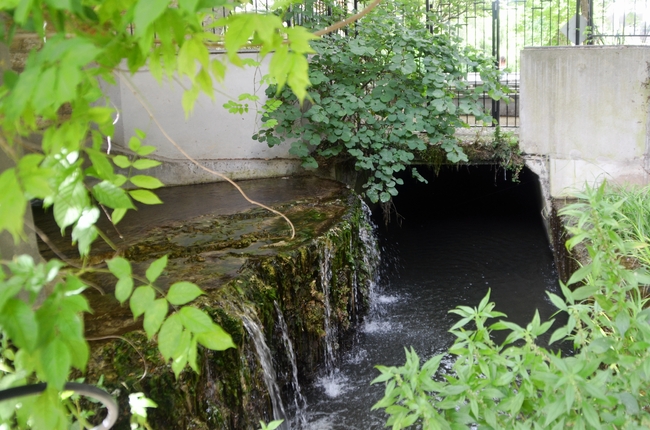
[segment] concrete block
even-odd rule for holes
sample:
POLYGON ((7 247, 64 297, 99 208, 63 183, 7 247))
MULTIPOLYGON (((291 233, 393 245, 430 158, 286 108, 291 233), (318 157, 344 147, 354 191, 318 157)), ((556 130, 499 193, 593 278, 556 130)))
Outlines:
POLYGON ((582 46, 567 47, 526 48, 522 53, 521 83, 521 147, 525 153, 547 157, 550 161, 550 189, 552 197, 563 196, 571 189, 580 189, 584 183, 595 184, 604 179, 619 183, 647 184, 646 164, 650 139, 650 46, 582 46))

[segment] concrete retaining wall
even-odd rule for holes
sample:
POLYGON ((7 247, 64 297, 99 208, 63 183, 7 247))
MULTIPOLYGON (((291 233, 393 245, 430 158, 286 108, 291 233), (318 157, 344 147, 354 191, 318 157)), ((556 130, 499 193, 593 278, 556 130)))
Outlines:
POLYGON ((547 191, 551 198, 565 197, 587 184, 595 185, 604 180, 618 184, 648 184, 648 155, 650 140, 650 46, 582 46, 573 47, 526 48, 521 55, 521 147, 530 157, 529 165, 546 183, 547 191))
MULTIPOLYGON (((267 144, 254 141, 251 137, 260 126, 261 122, 254 105, 250 102, 249 112, 242 115, 229 113, 223 106, 229 99, 236 99, 242 93, 256 94, 261 97, 260 106, 264 103, 266 86, 259 82, 268 69, 268 57, 258 68, 250 67, 242 69, 230 65, 224 84, 217 85, 215 101, 204 95, 200 96, 193 113, 187 119, 182 108, 182 87, 177 81, 158 83, 146 69, 140 71, 130 78, 131 84, 148 105, 171 138, 193 158, 210 168, 226 175, 233 179, 248 179, 284 176, 301 172, 300 161, 288 153, 289 145, 279 145, 270 149, 267 144)), ((158 148, 153 157, 165 161, 163 165, 148 172, 160 178, 166 185, 171 185, 218 181, 219 178, 195 166, 168 140, 150 117, 127 83, 118 81, 117 85, 105 87, 106 94, 121 112, 112 141, 119 148, 124 149, 137 127, 147 134, 145 142, 158 148)), ((257 53, 246 53, 241 56, 256 59, 257 53)), ((218 57, 223 54, 211 54, 218 57)))

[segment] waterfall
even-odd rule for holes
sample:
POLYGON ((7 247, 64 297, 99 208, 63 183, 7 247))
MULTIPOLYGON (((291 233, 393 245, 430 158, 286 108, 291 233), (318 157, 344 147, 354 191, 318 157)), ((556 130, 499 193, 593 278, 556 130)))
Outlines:
MULTIPOLYGON (((376 226, 372 223, 370 207, 361 199, 361 203, 364 214, 364 220, 360 222, 359 231, 359 238, 362 244, 362 253, 361 257, 362 265, 361 269, 367 273, 365 289, 366 288, 367 299, 372 307, 376 301, 376 289, 379 282, 380 273, 379 269, 381 261, 379 245, 375 232, 376 226)), ((357 272, 360 270, 357 268, 357 272)))
POLYGON ((334 351, 338 345, 336 327, 332 325, 331 318, 330 287, 332 275, 331 268, 331 261, 333 251, 331 241, 325 240, 320 251, 320 277, 323 294, 324 318, 325 344, 325 355, 324 359, 325 369, 327 374, 332 374, 335 368, 335 355, 334 351))
MULTIPOLYGON (((274 420, 284 419, 286 423, 286 415, 276 380, 276 374, 272 360, 271 352, 265 341, 265 337, 258 319, 254 311, 245 309, 241 316, 245 329, 251 337, 255 346, 262 369, 263 369, 264 379, 272 404, 274 420)), ((284 423, 281 428, 288 428, 284 423)))
POLYGON ((295 418, 291 424, 295 424, 294 428, 306 428, 307 422, 305 411, 307 405, 301 391, 298 379, 298 374, 297 361, 291 340, 288 332, 288 328, 278 303, 274 300, 274 304, 278 317, 278 321, 282 334, 282 339, 291 365, 292 387, 294 396, 295 418))

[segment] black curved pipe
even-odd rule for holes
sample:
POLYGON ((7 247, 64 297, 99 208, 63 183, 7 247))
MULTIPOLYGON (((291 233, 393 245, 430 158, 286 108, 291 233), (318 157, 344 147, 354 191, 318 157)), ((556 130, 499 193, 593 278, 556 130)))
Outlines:
MULTIPOLYGON (((113 397, 104 391, 94 386, 81 383, 67 382, 64 387, 64 390, 71 391, 89 397, 93 398, 99 401, 106 407, 108 412, 106 417, 101 424, 91 430, 108 430, 114 425, 117 419, 119 411, 118 406, 113 397)), ((44 391, 47 386, 46 382, 2 390, 0 390, 0 401, 7 400, 13 398, 37 394, 44 391)))

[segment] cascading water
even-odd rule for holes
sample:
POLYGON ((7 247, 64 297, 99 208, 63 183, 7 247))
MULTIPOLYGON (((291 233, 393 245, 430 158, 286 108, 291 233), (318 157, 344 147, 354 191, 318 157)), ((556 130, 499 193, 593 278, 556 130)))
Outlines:
POLYGON ((286 420, 287 416, 283 404, 278 386, 276 381, 277 375, 273 365, 271 352, 266 343, 264 334, 256 314, 252 310, 245 309, 241 316, 245 328, 253 341, 263 371, 264 379, 272 404, 274 420, 285 420, 285 423, 279 428, 287 429, 286 420))
POLYGON ((330 285, 332 276, 331 267, 331 260, 333 251, 331 241, 325 240, 320 251, 320 278, 323 295, 324 317, 325 345, 324 367, 327 374, 331 375, 335 368, 335 349, 338 349, 337 334, 335 328, 332 324, 331 320, 330 285))
MULTIPOLYGON (((251 309, 244 309, 241 317, 245 328, 253 341, 264 375, 264 379, 273 407, 273 419, 285 419, 282 429, 312 429, 306 414, 308 406, 298 380, 297 359, 281 307, 278 303, 274 302, 277 318, 277 324, 287 356, 290 367, 290 377, 291 397, 285 399, 287 403, 283 404, 270 349, 266 344, 265 337, 257 316, 251 309), (289 405, 288 411, 284 405, 289 405)), ((339 372, 337 365, 339 345, 337 323, 334 319, 331 299, 332 291, 332 267, 335 250, 332 241, 327 238, 318 242, 319 252, 319 279, 322 292, 323 316, 323 327, 325 334, 323 338, 323 365, 318 382, 328 394, 334 397, 344 390, 347 378, 339 372)), ((361 253, 355 256, 353 269, 350 273, 350 281, 354 296, 353 303, 355 316, 365 312, 368 298, 375 288, 380 257, 370 211, 362 202, 364 219, 359 221, 359 235, 356 241, 361 242, 362 246, 354 245, 355 237, 350 239, 350 249, 361 249, 361 253)))
POLYGON ((378 283, 379 284, 381 257, 380 249, 378 243, 376 231, 376 226, 372 221, 372 214, 368 205, 361 201, 364 215, 364 220, 360 223, 359 238, 363 246, 362 248, 364 251, 361 256, 362 266, 360 269, 370 275, 366 277, 366 284, 365 286, 367 298, 371 305, 376 301, 375 296, 378 283))
POLYGON ((274 304, 278 317, 278 324, 281 330, 283 343, 285 347, 291 366, 291 384, 293 392, 294 413, 294 417, 289 424, 292 428, 305 428, 307 422, 305 414, 305 410, 307 406, 304 396, 302 394, 298 379, 298 368, 294 348, 288 333, 288 328, 282 312, 277 302, 274 300, 274 304))

